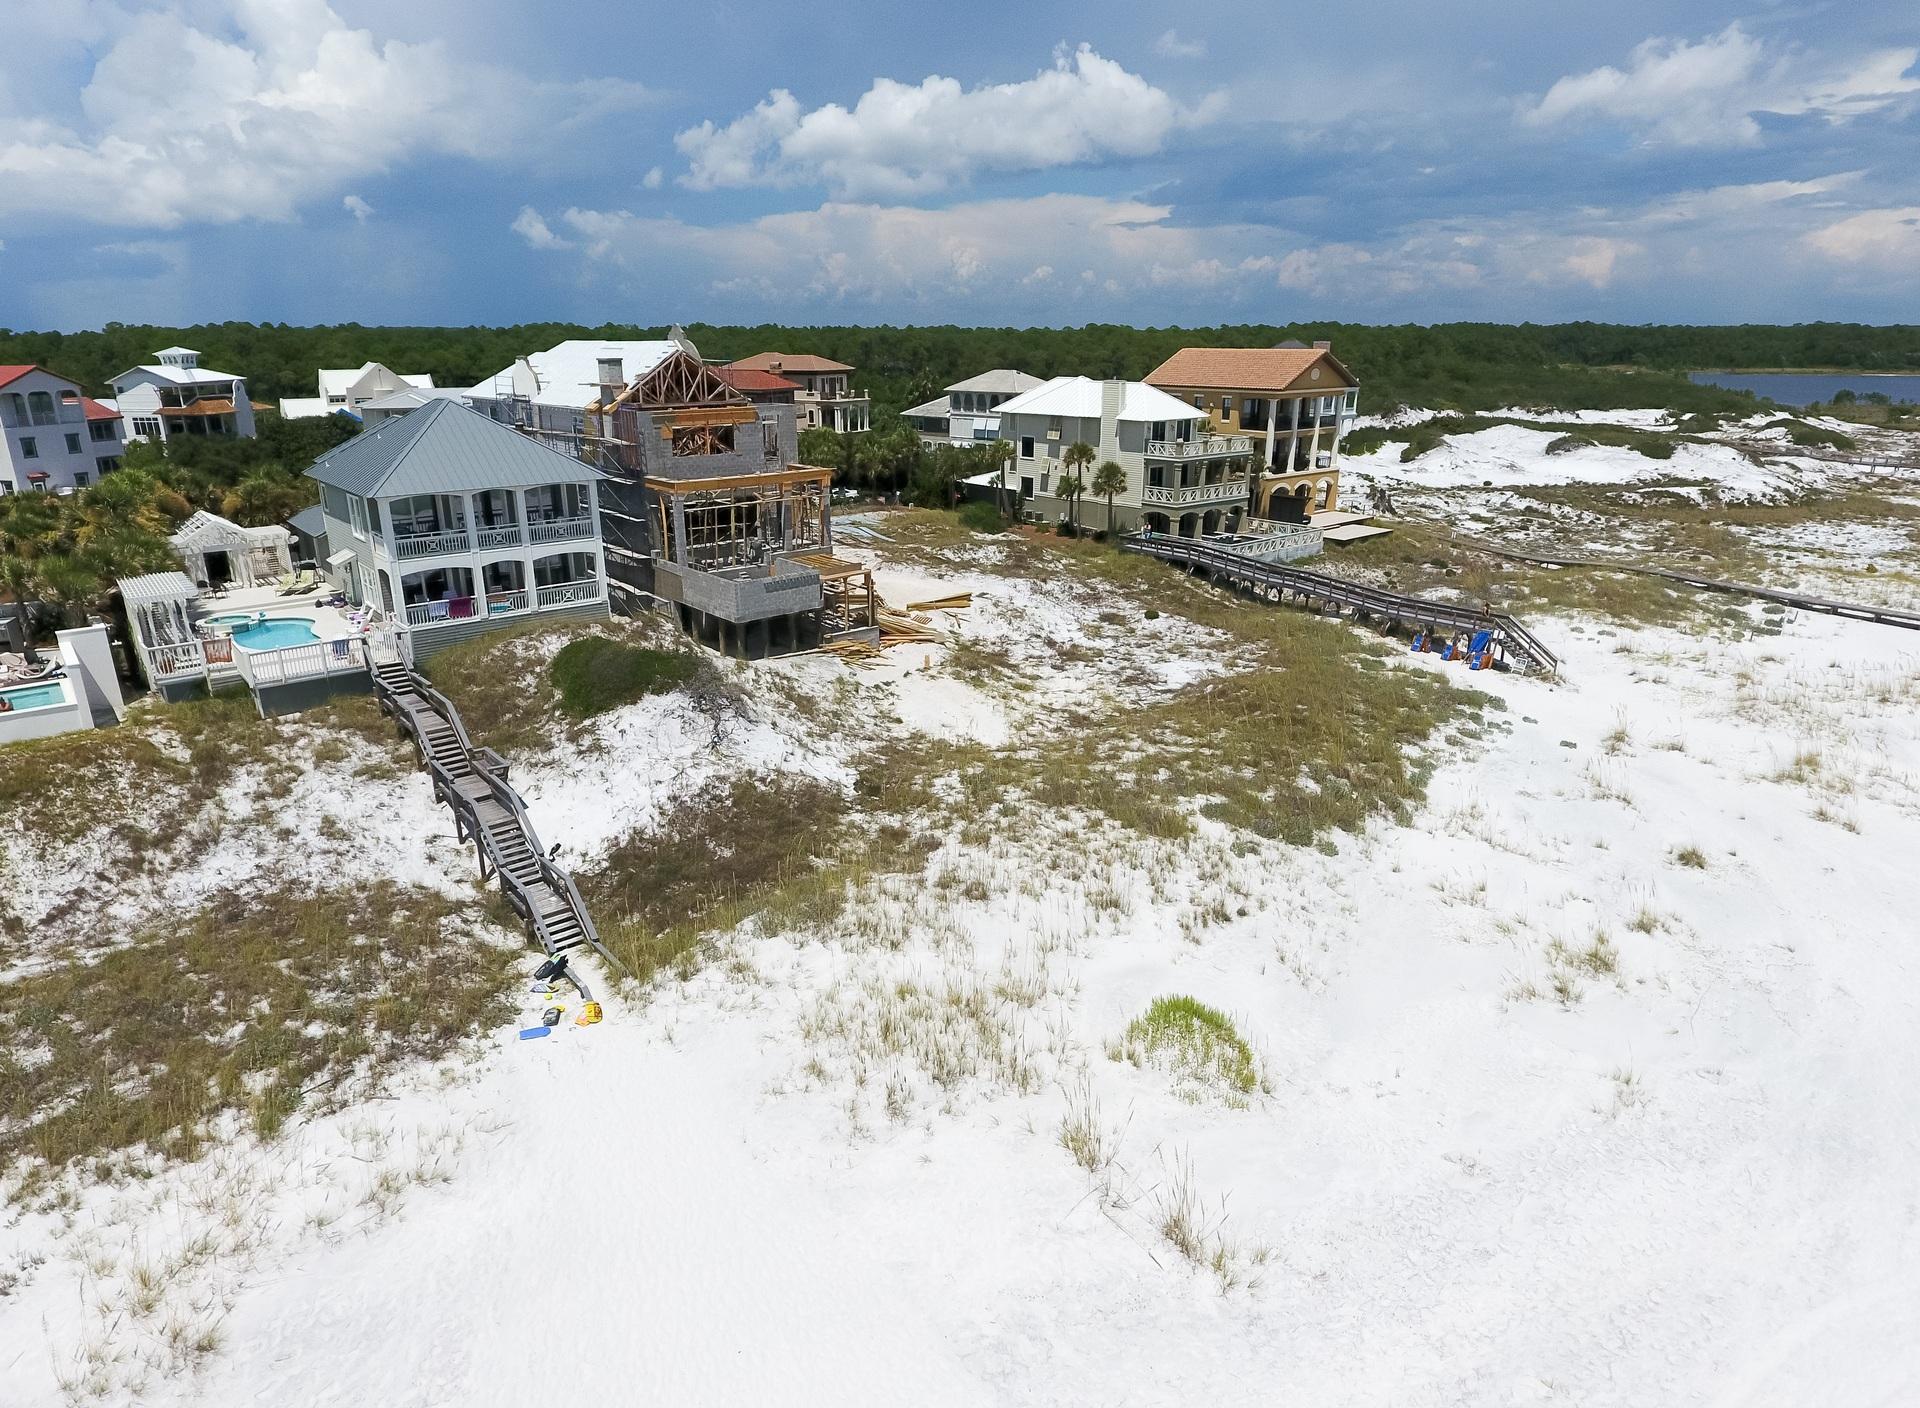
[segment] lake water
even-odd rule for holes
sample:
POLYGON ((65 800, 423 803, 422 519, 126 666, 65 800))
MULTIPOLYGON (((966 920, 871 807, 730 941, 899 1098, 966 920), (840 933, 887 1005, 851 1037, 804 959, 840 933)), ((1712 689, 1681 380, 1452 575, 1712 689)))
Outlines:
POLYGON ((1885 394, 1895 401, 1920 403, 1920 375, 1818 374, 1771 373, 1693 372, 1688 376, 1693 383, 1751 392, 1788 406, 1802 407, 1815 402, 1828 402, 1839 390, 1848 389, 1862 397, 1871 392, 1885 394))

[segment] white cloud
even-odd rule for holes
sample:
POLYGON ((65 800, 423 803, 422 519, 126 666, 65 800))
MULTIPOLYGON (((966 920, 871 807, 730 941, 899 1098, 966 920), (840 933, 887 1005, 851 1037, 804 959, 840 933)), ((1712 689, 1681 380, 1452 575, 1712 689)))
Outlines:
POLYGON ((1909 274, 1920 265, 1920 206, 1867 210, 1809 233, 1805 242, 1822 254, 1845 263, 1882 265, 1909 274))
POLYGON ((1755 144, 1762 134, 1756 114, 1818 116, 1835 123, 1909 102, 1920 89, 1920 77, 1908 77, 1920 48, 1887 49, 1840 63, 1750 36, 1737 23, 1696 43, 1674 38, 1650 38, 1633 49, 1625 69, 1607 66, 1559 79, 1537 103, 1521 107, 1521 121, 1540 127, 1581 118, 1599 118, 1646 131, 1648 140, 1687 146, 1755 144))
POLYGON ((1156 153, 1174 129, 1211 119, 1218 107, 1210 102, 1190 110, 1142 78, 1084 45, 1075 50, 1059 49, 1052 66, 1026 81, 964 89, 954 77, 932 76, 913 86, 881 78, 849 109, 833 103, 806 112, 791 92, 778 89, 751 111, 721 127, 708 121, 676 135, 676 146, 690 161, 683 183, 694 189, 821 182, 840 195, 906 195, 946 190, 981 172, 1034 170, 1113 157, 1156 153))
POLYGON ((530 247, 537 249, 565 249, 573 247, 573 243, 556 235, 542 215, 531 206, 523 206, 510 225, 511 230, 522 237, 530 247))
POLYGON ((1184 40, 1175 29, 1169 29, 1157 39, 1154 46, 1155 52, 1164 57, 1187 59, 1204 57, 1207 52, 1207 43, 1202 39, 1184 40))
POLYGON ((360 196, 356 194, 348 194, 343 198, 342 203, 343 208, 353 215, 357 222, 364 224, 369 217, 374 213, 374 208, 360 196))
POLYGON ((642 178, 640 183, 643 189, 651 190, 658 189, 664 182, 664 173, 662 167, 654 166, 647 171, 642 178))
POLYGON ((109 28, 71 125, 29 112, 0 113, 0 216, 60 217, 166 229, 189 221, 284 220, 313 199, 331 196, 348 182, 421 155, 446 154, 493 161, 506 152, 529 157, 529 143, 599 113, 638 102, 639 88, 623 83, 537 84, 507 72, 452 60, 440 43, 381 42, 368 30, 349 27, 324 0, 150 0, 109 28))
POLYGON ((1574 248, 1562 258, 1561 265, 1573 276, 1597 289, 1604 289, 1613 282, 1616 266, 1621 259, 1640 252, 1643 246, 1631 241, 1594 236, 1577 239, 1574 248))

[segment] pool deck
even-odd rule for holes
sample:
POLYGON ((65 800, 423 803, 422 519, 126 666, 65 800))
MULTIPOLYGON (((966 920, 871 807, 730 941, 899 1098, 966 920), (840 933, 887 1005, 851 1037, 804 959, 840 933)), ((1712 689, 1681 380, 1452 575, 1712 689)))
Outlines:
POLYGON ((293 596, 281 596, 275 587, 263 586, 232 590, 220 597, 201 596, 194 604, 194 618, 196 622, 223 615, 265 612, 269 620, 299 618, 309 620, 316 635, 323 640, 339 639, 357 634, 346 612, 319 604, 328 593, 324 590, 293 596))

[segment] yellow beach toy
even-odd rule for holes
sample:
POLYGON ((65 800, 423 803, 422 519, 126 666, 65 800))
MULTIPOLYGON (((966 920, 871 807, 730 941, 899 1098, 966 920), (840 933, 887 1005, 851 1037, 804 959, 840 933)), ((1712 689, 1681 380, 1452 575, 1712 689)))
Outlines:
POLYGON ((602 1006, 596 1001, 588 1001, 584 1006, 580 1014, 576 1019, 576 1025, 590 1025, 599 1023, 602 1019, 602 1006))

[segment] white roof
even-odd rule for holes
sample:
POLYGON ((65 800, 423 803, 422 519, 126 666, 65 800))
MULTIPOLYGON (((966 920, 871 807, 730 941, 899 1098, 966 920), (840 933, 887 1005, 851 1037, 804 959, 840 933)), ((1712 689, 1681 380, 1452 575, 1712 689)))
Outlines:
POLYGON ((176 356, 197 357, 199 354, 197 350, 177 345, 161 349, 154 355, 161 357, 176 356))
POLYGON ((124 604, 130 607, 161 602, 189 601, 198 596, 199 588, 184 572, 170 571, 119 579, 117 583, 124 604))
POLYGON ((518 362, 463 393, 470 398, 490 400, 517 393, 544 404, 580 409, 600 397, 599 362, 602 358, 619 358, 623 364, 623 378, 629 384, 682 348, 671 340, 628 340, 624 341, 570 340, 522 359, 531 366, 538 387, 515 387, 518 362))
POLYGON ((318 417, 327 414, 330 408, 326 400, 320 397, 291 397, 281 399, 279 403, 279 413, 285 419, 318 417))
MULTIPOLYGON (((1099 419, 1102 415, 1103 383, 1085 376, 1057 377, 994 408, 1000 416, 1026 414, 1099 419)), ((1130 381, 1122 383, 1124 389, 1118 420, 1136 422, 1198 420, 1202 413, 1191 405, 1144 382, 1130 381)))
POLYGON ((955 383, 946 388, 948 392, 1009 393, 1023 393, 1043 385, 1042 379, 1013 369, 1002 368, 988 371, 955 383))
POLYGON ((112 377, 110 382, 117 387, 122 380, 136 372, 145 372, 158 379, 178 385, 191 385, 203 382, 241 380, 239 374, 224 372, 203 367, 183 367, 154 364, 144 364, 112 377))
POLYGON ((382 364, 369 360, 357 369, 320 369, 318 375, 322 398, 337 395, 345 395, 367 374, 376 370, 387 371, 402 381, 417 388, 432 388, 434 383, 431 374, 406 374, 394 373, 382 364))

